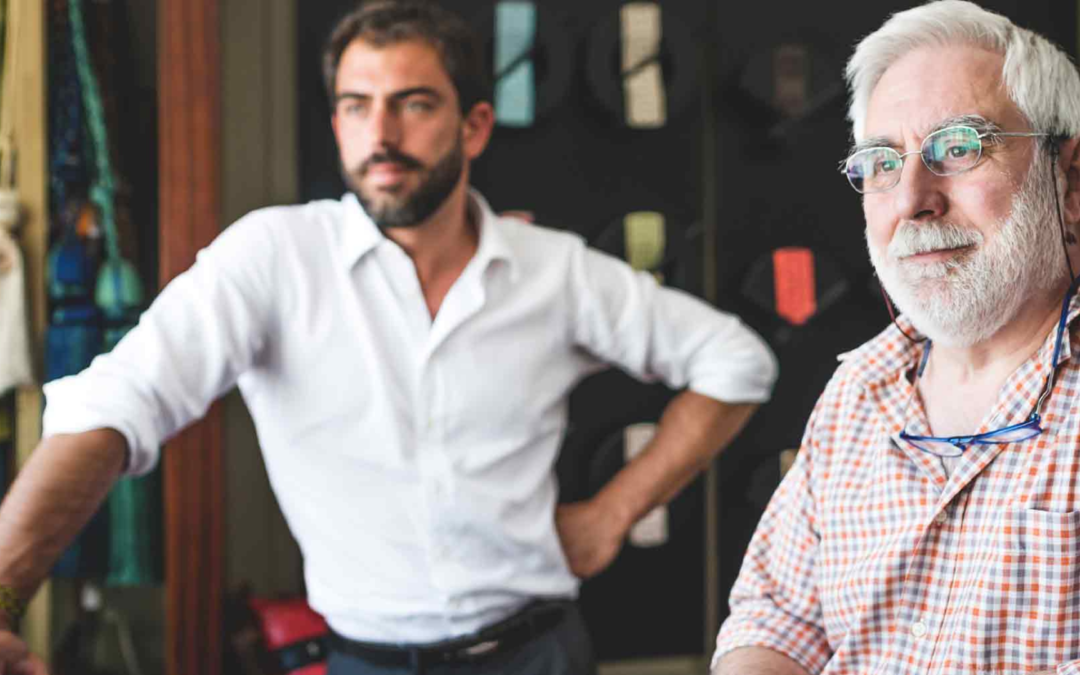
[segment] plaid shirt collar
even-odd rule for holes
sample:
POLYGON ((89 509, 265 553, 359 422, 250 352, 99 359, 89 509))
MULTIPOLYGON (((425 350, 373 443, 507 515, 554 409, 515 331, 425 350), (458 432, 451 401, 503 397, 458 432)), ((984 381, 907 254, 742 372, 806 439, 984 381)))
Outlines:
MULTIPOLYGON (((919 450, 898 437, 907 423, 909 433, 917 435, 932 435, 920 397, 915 396, 915 373, 926 348, 926 342, 911 342, 899 329, 917 338, 924 337, 906 316, 900 315, 896 322, 876 337, 855 350, 838 356, 839 360, 858 359, 864 366, 860 371, 852 374, 853 382, 865 391, 888 424, 893 442, 931 477, 940 488, 944 488, 950 479, 937 457, 919 450)), ((993 411, 973 434, 1022 422, 1029 417, 1046 385, 1046 369, 1053 355, 1057 326, 1056 321, 1040 348, 1011 374, 1004 384, 993 411)), ((977 445, 969 448, 962 456, 975 462, 962 462, 952 480, 961 487, 992 461, 1003 445, 977 445)), ((1076 347, 1075 324, 1080 312, 1080 293, 1074 293, 1068 308, 1062 349, 1054 368, 1071 359, 1076 347)), ((1051 431, 1055 415, 1044 410, 1043 427, 1051 431)))

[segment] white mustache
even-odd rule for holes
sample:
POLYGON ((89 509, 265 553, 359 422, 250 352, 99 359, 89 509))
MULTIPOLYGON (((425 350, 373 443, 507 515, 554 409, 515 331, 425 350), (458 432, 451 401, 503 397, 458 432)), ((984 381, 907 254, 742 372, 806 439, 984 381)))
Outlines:
POLYGON ((956 249, 981 244, 983 240, 982 234, 975 230, 965 228, 949 223, 916 224, 911 222, 905 222, 899 226, 886 251, 891 259, 900 259, 911 256, 935 251, 956 249))

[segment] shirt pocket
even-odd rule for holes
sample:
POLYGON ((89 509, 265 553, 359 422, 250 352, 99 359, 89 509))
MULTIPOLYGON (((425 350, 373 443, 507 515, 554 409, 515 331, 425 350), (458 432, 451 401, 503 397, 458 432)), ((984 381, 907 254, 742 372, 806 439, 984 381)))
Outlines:
POLYGON ((978 672, 1022 672, 1051 669, 1058 664, 1080 658, 1080 551, 1080 511, 1061 512, 1011 508, 1004 511, 998 531, 987 541, 988 549, 981 572, 975 575, 970 602, 964 603, 965 620, 956 642, 959 653, 956 660, 978 672))

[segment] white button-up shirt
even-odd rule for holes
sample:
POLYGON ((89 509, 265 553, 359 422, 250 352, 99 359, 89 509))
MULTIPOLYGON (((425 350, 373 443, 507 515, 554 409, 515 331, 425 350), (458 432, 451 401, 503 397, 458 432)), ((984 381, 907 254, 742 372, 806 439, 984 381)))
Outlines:
POLYGON ((576 596, 578 581, 568 569, 553 521, 558 491, 552 468, 567 425, 567 395, 583 377, 610 362, 645 380, 657 379, 732 403, 767 400, 777 370, 765 344, 733 316, 722 314, 687 294, 660 287, 650 275, 586 247, 579 236, 496 216, 477 193, 472 194, 480 232, 479 248, 431 320, 411 258, 368 219, 355 197, 257 211, 237 222, 200 254, 194 266, 167 286, 127 338, 83 373, 47 384, 46 435, 112 426, 124 435, 130 447, 129 473, 140 474, 155 465, 159 444, 205 412, 212 401, 237 384, 252 414, 271 483, 304 556, 309 601, 339 633, 359 640, 406 643, 429 642, 467 634, 510 614, 536 596, 576 596))

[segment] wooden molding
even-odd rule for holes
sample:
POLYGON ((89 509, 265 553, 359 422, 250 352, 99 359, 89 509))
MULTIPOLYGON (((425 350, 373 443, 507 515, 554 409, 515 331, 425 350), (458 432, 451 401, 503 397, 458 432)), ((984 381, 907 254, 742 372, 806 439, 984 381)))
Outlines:
MULTIPOLYGON (((162 286, 193 264, 196 252, 210 242, 220 232, 220 119, 221 113, 219 0, 161 0, 158 11, 160 196, 160 279, 162 286)), ((223 663, 223 567, 222 563, 223 485, 221 453, 222 426, 220 408, 216 404, 203 421, 181 433, 164 450, 166 545, 166 661, 169 675, 220 675, 223 663)))
MULTIPOLYGON (((276 204, 296 203, 298 193, 297 97, 296 66, 297 61, 296 0, 232 0, 221 5, 222 67, 222 223, 227 225, 253 209, 276 204)), ((246 584, 254 593, 268 596, 303 593, 301 555, 271 489, 253 424, 240 396, 233 393, 223 401, 224 460, 226 481, 224 556, 226 593, 246 584)))
MULTIPOLYGON (((20 234, 20 243, 24 254, 32 355, 35 371, 40 376, 43 371, 42 359, 46 321, 45 266, 49 217, 48 206, 46 83, 47 79, 46 36, 46 4, 29 0, 13 0, 20 5, 21 27, 14 49, 19 50, 18 71, 12 75, 15 79, 14 128, 18 155, 16 178, 24 217, 20 234)), ((20 387, 16 397, 16 453, 19 467, 25 462, 40 440, 43 403, 39 385, 20 387)), ((37 591, 23 623, 23 635, 34 653, 47 656, 51 645, 50 626, 51 585, 47 582, 37 591)))

